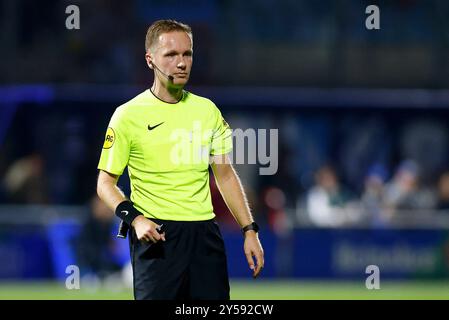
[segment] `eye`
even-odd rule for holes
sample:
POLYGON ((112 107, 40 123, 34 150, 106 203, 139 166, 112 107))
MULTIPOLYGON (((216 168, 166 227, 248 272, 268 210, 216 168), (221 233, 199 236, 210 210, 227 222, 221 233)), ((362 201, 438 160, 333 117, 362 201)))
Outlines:
POLYGON ((167 52, 167 53, 163 55, 166 57, 172 57, 176 56, 176 52, 170 51, 172 52, 167 52))

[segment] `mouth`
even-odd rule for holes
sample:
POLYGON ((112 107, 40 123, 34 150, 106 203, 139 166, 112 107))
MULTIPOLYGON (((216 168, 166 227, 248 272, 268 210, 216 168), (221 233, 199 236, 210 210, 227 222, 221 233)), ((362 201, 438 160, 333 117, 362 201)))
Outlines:
POLYGON ((186 73, 174 73, 174 75, 180 77, 185 77, 189 75, 186 73))

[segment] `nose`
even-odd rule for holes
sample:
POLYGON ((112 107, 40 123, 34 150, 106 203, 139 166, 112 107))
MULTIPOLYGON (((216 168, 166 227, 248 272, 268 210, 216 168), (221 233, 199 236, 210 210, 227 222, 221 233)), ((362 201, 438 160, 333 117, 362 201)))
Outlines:
POLYGON ((186 66, 185 57, 181 56, 179 59, 178 64, 177 62, 177 67, 183 70, 187 69, 186 68, 186 66))

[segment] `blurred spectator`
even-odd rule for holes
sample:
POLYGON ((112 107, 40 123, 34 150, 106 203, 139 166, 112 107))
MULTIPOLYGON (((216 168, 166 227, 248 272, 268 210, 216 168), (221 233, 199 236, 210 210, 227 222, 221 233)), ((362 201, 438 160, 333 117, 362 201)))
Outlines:
POLYGON ((290 221, 286 213, 286 196, 284 192, 280 189, 276 187, 268 187, 263 193, 263 202, 267 209, 267 213, 268 221, 270 228, 280 237, 282 237, 289 233, 289 232, 292 227, 292 221, 290 221))
POLYGON ((364 219, 367 223, 371 223, 375 226, 381 226, 386 223, 385 210, 384 206, 385 198, 385 184, 387 177, 387 172, 384 166, 377 164, 370 168, 365 178, 364 185, 364 190, 361 198, 362 210, 362 214, 364 215, 364 219))
POLYGON ((100 279, 105 279, 112 274, 120 271, 121 267, 116 258, 118 248, 114 239, 113 233, 116 227, 114 214, 97 196, 93 196, 90 202, 90 214, 84 223, 79 237, 76 244, 78 256, 78 260, 83 276, 89 275, 100 279))
POLYGON ((419 169, 416 163, 410 160, 406 160, 401 163, 393 178, 386 186, 386 191, 385 195, 387 208, 389 209, 389 215, 391 216, 398 210, 407 210, 430 209, 435 208, 436 204, 436 195, 432 190, 419 185, 419 169))
POLYGON ((440 176, 438 184, 438 196, 437 209, 440 210, 449 210, 449 171, 446 171, 440 176))
POLYGON ((12 163, 7 170, 3 182, 8 202, 20 204, 43 204, 47 203, 47 188, 44 170, 44 164, 41 154, 34 153, 12 163))
POLYGON ((436 118, 418 117, 408 121, 404 124, 398 139, 398 150, 402 159, 413 159, 419 170, 419 181, 420 185, 425 184, 434 183, 434 179, 440 172, 441 168, 445 166, 448 160, 447 155, 447 146, 449 142, 449 134, 447 126, 436 118))
POLYGON ((359 220, 360 210, 357 210, 356 203, 351 201, 351 196, 347 189, 341 185, 333 168, 329 166, 323 166, 315 173, 315 184, 307 195, 307 210, 311 221, 314 225, 322 227, 337 227, 352 223, 359 220))

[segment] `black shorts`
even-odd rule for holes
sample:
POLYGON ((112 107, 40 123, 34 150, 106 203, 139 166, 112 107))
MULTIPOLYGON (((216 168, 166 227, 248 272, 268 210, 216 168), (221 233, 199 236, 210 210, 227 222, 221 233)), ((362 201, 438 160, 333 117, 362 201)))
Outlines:
POLYGON ((130 231, 130 251, 133 270, 133 276, 134 296, 136 300, 150 299, 161 300, 228 300, 230 291, 224 242, 217 223, 214 219, 206 221, 170 221, 155 219, 150 219, 159 224, 164 224, 166 242, 160 241, 156 243, 138 241, 133 227, 130 231))

